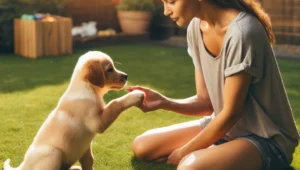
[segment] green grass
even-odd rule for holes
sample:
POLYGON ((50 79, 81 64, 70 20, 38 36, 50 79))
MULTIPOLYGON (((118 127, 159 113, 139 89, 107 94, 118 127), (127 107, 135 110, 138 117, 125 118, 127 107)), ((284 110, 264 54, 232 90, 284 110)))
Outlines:
MULTIPOLYGON (((32 141, 37 131, 51 110, 54 109, 60 97, 68 86, 71 74, 79 56, 89 50, 100 50, 107 53, 114 59, 116 67, 129 75, 129 85, 141 85, 150 87, 157 90, 170 97, 177 98, 189 97, 195 93, 194 72, 192 61, 187 54, 185 49, 168 47, 146 44, 141 45, 133 44, 128 45, 118 45, 76 50, 72 55, 55 57, 48 57, 32 60, 13 55, 4 55, 0 56, 0 161, 0 169, 2 170, 3 162, 8 158, 12 158, 12 166, 18 166, 22 160, 25 152, 32 141)), ((131 149, 131 143, 134 138, 148 129, 169 125, 194 119, 194 117, 188 117, 166 111, 160 110, 149 113, 142 113, 138 108, 130 108, 121 115, 104 134, 98 135, 93 142, 93 151, 95 159, 95 170, 164 170, 175 169, 175 167, 161 163, 152 163, 140 161, 133 157, 131 149)), ((278 60, 291 104, 294 112, 298 130, 300 128, 300 61, 294 60, 278 60)), ((294 155, 294 159, 292 166, 296 169, 300 169, 300 147, 298 147, 294 155)), ((106 101, 116 98, 126 93, 123 89, 122 91, 108 93, 105 97, 106 101)))

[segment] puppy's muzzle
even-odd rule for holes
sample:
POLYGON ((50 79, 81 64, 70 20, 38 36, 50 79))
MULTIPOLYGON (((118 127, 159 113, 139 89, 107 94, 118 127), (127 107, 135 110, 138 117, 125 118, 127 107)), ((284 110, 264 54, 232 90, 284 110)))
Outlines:
POLYGON ((121 80, 123 81, 127 81, 128 77, 128 75, 124 74, 121 76, 121 80))

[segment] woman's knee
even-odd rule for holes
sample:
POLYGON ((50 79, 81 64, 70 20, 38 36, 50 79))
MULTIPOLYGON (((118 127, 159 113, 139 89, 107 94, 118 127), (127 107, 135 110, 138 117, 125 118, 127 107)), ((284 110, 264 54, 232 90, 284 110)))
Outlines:
POLYGON ((202 161, 206 161, 205 160, 200 158, 202 157, 198 155, 197 157, 192 153, 188 155, 181 160, 177 168, 177 170, 206 170, 205 164, 203 164, 204 162, 202 161), (202 162, 203 162, 202 164, 201 162, 202 162))
POLYGON ((150 149, 146 142, 147 142, 144 136, 141 135, 141 136, 136 137, 133 142, 132 146, 132 150, 135 156, 140 159, 143 160, 148 160, 152 159, 150 157, 150 149))

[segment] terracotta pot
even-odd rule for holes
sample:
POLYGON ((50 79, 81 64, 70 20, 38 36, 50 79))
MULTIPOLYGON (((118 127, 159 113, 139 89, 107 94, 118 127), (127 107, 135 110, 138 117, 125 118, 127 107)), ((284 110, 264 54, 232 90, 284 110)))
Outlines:
POLYGON ((152 13, 151 12, 141 11, 118 11, 117 13, 122 31, 122 32, 130 34, 138 34, 147 32, 151 22, 152 17, 152 13))

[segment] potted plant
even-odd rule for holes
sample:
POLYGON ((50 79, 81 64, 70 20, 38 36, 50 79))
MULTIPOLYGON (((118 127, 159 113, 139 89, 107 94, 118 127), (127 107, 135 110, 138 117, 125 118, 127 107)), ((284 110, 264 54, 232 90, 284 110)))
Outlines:
POLYGON ((135 34, 139 34, 147 32, 151 22, 152 16, 154 9, 154 5, 153 0, 119 0, 117 6, 117 14, 121 28, 124 33, 135 34))

